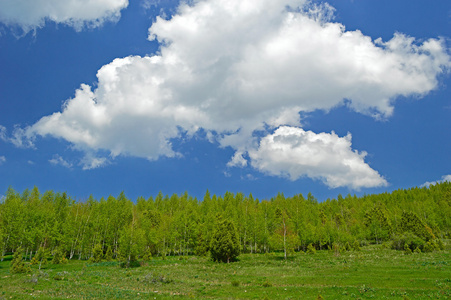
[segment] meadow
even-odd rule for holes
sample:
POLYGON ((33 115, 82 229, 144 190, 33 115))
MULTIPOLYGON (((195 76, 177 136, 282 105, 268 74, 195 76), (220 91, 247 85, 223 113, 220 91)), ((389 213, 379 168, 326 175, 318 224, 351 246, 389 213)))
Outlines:
POLYGON ((140 261, 140 266, 132 268, 121 268, 119 262, 109 262, 91 263, 81 260, 71 260, 65 264, 51 265, 50 261, 39 270, 36 265, 31 266, 31 273, 11 274, 9 268, 12 257, 6 256, 4 261, 0 263, 0 299, 176 299, 370 299, 451 299, 451 250, 406 255, 402 252, 373 245, 364 247, 359 251, 349 251, 338 253, 330 251, 318 251, 314 254, 296 253, 284 261, 282 253, 258 254, 241 254, 238 261, 229 264, 213 262, 206 257, 186 256, 155 257, 148 261, 140 261))

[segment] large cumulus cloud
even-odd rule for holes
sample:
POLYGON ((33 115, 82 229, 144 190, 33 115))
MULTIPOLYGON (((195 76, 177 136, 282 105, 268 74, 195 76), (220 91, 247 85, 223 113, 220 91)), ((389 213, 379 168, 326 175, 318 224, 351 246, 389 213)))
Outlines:
POLYGON ((63 138, 83 151, 108 150, 112 156, 127 155, 142 157, 153 160, 163 156, 173 157, 178 155, 171 146, 171 140, 183 134, 191 135, 201 128, 223 147, 231 147, 237 151, 228 165, 242 166, 249 165, 269 174, 287 176, 293 179, 303 176, 320 178, 330 187, 349 186, 354 188, 384 185, 386 181, 363 161, 366 154, 353 151, 350 137, 339 138, 332 133, 302 133, 299 112, 307 113, 318 109, 327 110, 346 102, 350 109, 379 118, 386 118, 392 114, 394 102, 398 96, 424 95, 437 87, 437 77, 450 67, 450 58, 441 40, 430 39, 418 44, 414 38, 398 33, 389 41, 373 40, 359 31, 346 31, 344 25, 330 21, 334 10, 328 5, 317 6, 302 0, 270 0, 252 1, 230 0, 206 0, 180 5, 177 13, 170 19, 157 18, 149 30, 149 39, 158 41, 161 46, 157 54, 144 57, 136 56, 117 59, 98 70, 98 84, 95 89, 83 84, 72 99, 67 100, 61 111, 45 117, 23 131, 23 136, 32 141, 37 135, 63 138), (286 162, 276 160, 282 144, 287 150, 287 156, 293 163, 294 169, 284 168, 286 162), (305 166, 304 161, 317 158, 318 152, 327 155, 316 165, 305 166), (322 143, 307 142, 305 135, 317 137, 322 143), (288 144, 280 139, 290 131, 288 144), (257 131, 267 135, 260 141, 255 132, 257 131), (328 162, 334 169, 329 175, 328 162))
POLYGON ((10 26, 19 26, 25 33, 29 31, 43 26, 47 20, 71 26, 80 31, 84 26, 95 27, 102 25, 106 21, 115 21, 119 19, 120 15, 120 11, 128 6, 128 0, 0 0, 0 22, 10 26))

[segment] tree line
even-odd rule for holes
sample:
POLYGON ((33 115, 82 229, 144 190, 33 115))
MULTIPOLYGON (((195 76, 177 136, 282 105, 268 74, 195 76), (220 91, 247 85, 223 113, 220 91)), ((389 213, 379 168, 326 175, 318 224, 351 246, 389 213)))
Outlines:
POLYGON ((433 251, 442 247, 442 239, 449 238, 451 231, 451 183, 445 182, 426 187, 396 190, 392 192, 358 197, 351 194, 320 202, 310 193, 305 198, 302 194, 286 197, 281 193, 268 200, 259 200, 250 195, 226 192, 223 196, 211 195, 208 190, 201 201, 185 193, 181 195, 159 195, 146 199, 140 196, 135 202, 128 199, 122 191, 117 197, 111 196, 97 200, 91 196, 85 201, 76 201, 65 193, 56 193, 52 191, 41 193, 37 187, 19 193, 10 187, 0 203, 0 253, 2 257, 20 248, 26 259, 31 260, 53 255, 67 259, 120 259, 130 261, 137 259, 149 259, 153 256, 184 255, 205 255, 219 251, 213 241, 227 239, 232 241, 240 253, 262 253, 282 251, 286 257, 295 251, 311 251, 329 249, 352 250, 366 244, 385 244, 395 249, 415 251, 433 251), (233 231, 228 237, 220 236, 228 231, 233 231))

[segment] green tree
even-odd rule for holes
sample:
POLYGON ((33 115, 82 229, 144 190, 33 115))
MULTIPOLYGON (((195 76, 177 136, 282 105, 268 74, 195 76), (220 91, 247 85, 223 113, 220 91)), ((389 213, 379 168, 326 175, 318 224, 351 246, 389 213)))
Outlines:
POLYGON ((219 262, 227 262, 234 261, 239 256, 240 252, 240 247, 239 240, 236 228, 232 221, 226 219, 218 222, 216 226, 215 231, 212 237, 210 249, 212 260, 219 262))
POLYGON ((10 268, 10 272, 13 273, 24 273, 29 271, 29 268, 26 267, 24 262, 23 259, 23 249, 20 247, 19 247, 14 254, 13 257, 10 268))
POLYGON ((390 223, 384 211, 379 207, 374 207, 366 213, 364 218, 364 223, 368 230, 368 237, 373 240, 378 244, 382 241, 389 240, 392 232, 392 228, 390 223))
MULTIPOLYGON (((104 254, 103 256, 103 252, 102 245, 99 243, 95 245, 92 252, 93 252, 91 259, 90 257, 90 262, 94 263, 98 263, 102 261, 104 254)), ((109 248, 110 250, 112 249, 110 248, 109 248)))
POLYGON ((401 229, 404 232, 410 232, 421 238, 426 241, 427 241, 431 240, 436 238, 435 237, 430 227, 425 224, 424 223, 418 216, 418 215, 413 212, 405 212, 402 214, 401 229))
POLYGON ((59 264, 64 263, 65 259, 65 249, 64 251, 63 247, 57 247, 55 250, 52 261, 52 264, 59 264))
POLYGON ((47 264, 47 262, 48 250, 41 246, 36 253, 36 255, 32 258, 31 263, 32 265, 40 263, 39 264, 39 269, 41 269, 41 266, 47 264))
POLYGON ((284 259, 287 259, 288 255, 293 253, 295 249, 300 243, 299 236, 290 228, 292 227, 290 223, 291 220, 285 210, 280 210, 282 209, 277 208, 275 212, 277 222, 279 225, 276 229, 271 237, 271 244, 273 248, 278 249, 282 248, 284 252, 284 259))

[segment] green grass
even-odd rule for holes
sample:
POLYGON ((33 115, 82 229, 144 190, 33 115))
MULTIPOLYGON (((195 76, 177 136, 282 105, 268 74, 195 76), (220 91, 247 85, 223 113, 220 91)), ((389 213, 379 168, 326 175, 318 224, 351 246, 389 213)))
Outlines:
POLYGON ((241 255, 238 262, 227 264, 214 263, 205 258, 192 256, 180 258, 171 256, 165 260, 155 258, 148 262, 142 262, 143 266, 137 268, 127 269, 120 268, 117 262, 90 264, 85 261, 74 260, 64 265, 45 265, 40 271, 33 265, 31 274, 9 274, 9 261, 0 262, 0 299, 164 299, 168 298, 185 299, 317 299, 319 295, 326 299, 451 299, 451 260, 450 251, 406 255, 402 252, 371 246, 357 252, 347 252, 337 256, 327 251, 320 251, 312 255, 297 253, 287 261, 283 260, 283 254, 252 254, 241 255))

